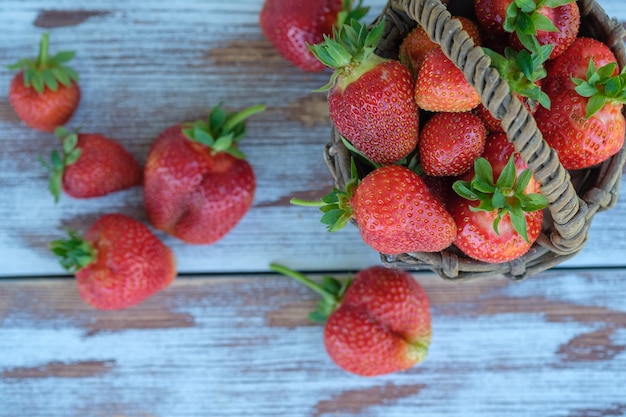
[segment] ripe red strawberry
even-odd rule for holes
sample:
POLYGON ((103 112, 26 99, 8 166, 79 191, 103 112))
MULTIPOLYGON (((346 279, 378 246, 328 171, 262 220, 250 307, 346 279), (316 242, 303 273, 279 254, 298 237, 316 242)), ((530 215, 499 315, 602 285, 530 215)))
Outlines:
POLYGON ((477 159, 473 170, 464 175, 462 179, 454 183, 453 187, 458 195, 446 206, 455 220, 458 230, 457 237, 454 244, 467 255, 475 259, 489 263, 508 262, 521 256, 527 252, 540 234, 543 217, 542 209, 546 207, 547 201, 539 192, 539 185, 534 179, 531 172, 502 132, 488 137, 483 157, 477 159))
POLYGON ((432 176, 456 176, 464 173, 472 167, 475 159, 481 155, 484 149, 487 134, 486 129, 479 117, 469 112, 451 113, 441 112, 433 115, 424 125, 420 133, 419 152, 421 166, 425 173, 432 176))
POLYGON ((493 37, 509 37, 508 44, 518 50, 524 47, 532 51, 539 46, 549 46, 551 50, 549 58, 555 58, 565 51, 577 36, 580 24, 580 11, 575 0, 536 0, 532 1, 520 0, 474 0, 477 19, 482 28, 493 37))
POLYGON ((353 20, 351 25, 342 25, 334 34, 334 40, 327 37, 324 43, 316 45, 312 48, 313 52, 324 64, 336 69, 327 85, 320 90, 329 90, 328 99, 330 116, 338 131, 342 135, 360 152, 376 164, 391 164, 407 156, 416 147, 418 140, 418 109, 413 98, 414 80, 409 70, 398 61, 381 58, 372 52, 382 35, 385 21, 382 21, 369 32, 365 25, 353 20))
POLYGON ((602 162, 614 155, 623 147, 626 130, 626 121, 622 112, 623 104, 626 100, 626 72, 613 76, 617 64, 611 63, 597 70, 590 60, 586 79, 575 79, 575 90, 566 89, 553 93, 551 110, 540 108, 535 115, 536 123, 546 141, 557 153, 560 161, 564 168, 571 170, 586 168, 602 162))
MULTIPOLYGON (((574 90, 577 85, 570 79, 585 79, 589 66, 589 62, 592 60, 597 69, 611 63, 617 64, 617 60, 615 56, 608 46, 602 42, 592 38, 584 37, 579 37, 572 44, 563 54, 548 63, 546 67, 547 71, 547 75, 543 81, 542 87, 546 93, 550 96, 557 94, 564 89, 574 90)), ((619 68, 615 66, 612 76, 616 76, 619 72, 619 68)))
POLYGON ((441 49, 437 48, 428 53, 417 75, 414 93, 417 106, 424 110, 436 112, 465 112, 471 110, 480 104, 481 97, 466 79, 461 70, 449 59, 445 55, 441 49))
POLYGON ((22 59, 7 68, 20 71, 13 77, 10 85, 9 96, 10 103, 19 118, 29 127, 50 133, 58 126, 64 125, 71 117, 75 111, 80 100, 80 89, 77 82, 79 77, 76 72, 65 64, 73 58, 75 54, 71 51, 62 51, 52 57, 48 56, 48 34, 44 33, 41 40, 39 54, 36 60, 22 59))
POLYGON ((142 178, 142 168, 134 157, 120 144, 114 140, 95 133, 84 133, 70 132, 62 126, 54 130, 62 145, 62 152, 52 151, 49 164, 42 160, 43 165, 50 171, 49 190, 57 202, 62 191, 73 198, 87 198, 103 196, 107 194, 140 185, 142 178))
POLYGON ((264 34, 280 54, 298 68, 310 72, 320 72, 326 67, 310 52, 309 46, 322 42, 325 35, 331 35, 333 26, 338 25, 353 18, 358 20, 365 16, 369 8, 361 7, 362 0, 359 1, 356 7, 352 8, 352 0, 323 0, 319 1, 299 0, 265 0, 260 14, 259 21, 261 29, 264 34))
POLYGON ((139 303, 168 286, 174 279, 177 273, 174 254, 142 223, 125 215, 119 214, 108 214, 100 217, 82 237, 73 232, 69 232, 69 239, 52 241, 50 245, 51 249, 65 269, 75 274, 78 292, 84 301, 96 308, 106 310, 123 309, 139 303))
POLYGON ((329 231, 336 231, 342 228, 350 219, 354 219, 364 242, 377 251, 387 254, 395 254, 411 252, 437 252, 451 245, 456 236, 456 228, 453 220, 440 201, 435 198, 420 176, 406 167, 398 165, 391 165, 378 168, 359 181, 356 177, 347 184, 345 191, 335 190, 317 202, 307 202, 296 199, 291 200, 293 204, 301 205, 320 206, 323 212, 322 223, 327 224, 329 231))
MULTIPOLYGON (((424 28, 418 25, 408 33, 401 43, 399 49, 399 60, 410 69, 413 74, 417 74, 426 56, 430 51, 439 47, 439 45, 432 41, 427 34, 424 28)), ((481 43, 478 25, 472 20, 463 16, 455 16, 462 24, 463 28, 477 45, 481 43)))
POLYGON ((361 270, 350 280, 339 280, 326 276, 320 284, 309 279, 304 275, 277 264, 270 264, 273 270, 293 278, 305 284, 323 297, 317 311, 308 316, 314 321, 324 323, 324 344, 329 357, 342 369, 361 376, 375 376, 407 370, 426 358, 431 339, 431 319, 427 294, 421 286, 408 272, 379 266, 373 266, 361 270))
POLYGON ((219 105, 212 109, 208 121, 199 121, 174 125, 164 130, 151 146, 144 171, 144 202, 147 215, 153 226, 170 234, 187 243, 196 244, 211 244, 222 238, 239 222, 252 206, 256 185, 255 175, 252 167, 236 144, 245 136, 245 118, 264 110, 264 106, 258 105, 239 112, 226 113, 219 105))

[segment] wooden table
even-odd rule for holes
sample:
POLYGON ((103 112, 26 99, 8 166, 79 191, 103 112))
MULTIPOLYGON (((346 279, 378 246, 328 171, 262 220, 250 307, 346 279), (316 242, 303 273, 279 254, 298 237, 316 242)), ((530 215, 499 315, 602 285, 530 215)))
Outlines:
MULTIPOLYGON (((415 274, 431 298, 434 336, 427 361, 406 372, 375 378, 361 378, 341 371, 328 358, 322 345, 322 328, 307 321, 306 315, 314 306, 317 296, 290 279, 270 273, 268 264, 275 261, 318 277, 331 271, 340 276, 379 262, 379 256, 363 244, 353 226, 330 235, 320 223, 317 210, 289 205, 290 197, 317 198, 332 188, 332 179, 323 162, 322 149, 330 134, 325 95, 311 91, 327 82, 328 73, 306 74, 285 63, 262 35, 257 24, 262 0, 206 1, 6 0, 0 3, 0 60, 4 65, 34 54, 42 32, 49 31, 51 50, 76 49, 75 68, 80 72, 83 99, 70 125, 118 138, 142 163, 156 134, 173 123, 203 117, 209 108, 221 102, 233 110, 264 102, 268 111, 250 118, 247 137, 241 145, 255 169, 259 186, 253 209, 228 236, 212 246, 191 246, 159 233, 177 255, 179 275, 172 286, 136 307, 116 312, 97 311, 85 305, 76 293, 73 279, 66 275, 47 248, 49 241, 63 236, 65 228, 85 230, 100 213, 121 212, 145 221, 140 187, 97 199, 77 200, 64 196, 56 206, 46 188, 47 176, 37 159, 57 146, 53 136, 28 129, 16 118, 5 96, 0 102, 0 417, 108 416, 112 417, 245 416, 530 416, 581 417, 626 415, 626 221, 626 199, 621 198, 616 207, 594 218, 589 242, 580 255, 556 268, 516 284, 501 277, 454 285, 428 273, 415 274)), ((626 4, 621 0, 599 0, 609 15, 626 21, 626 4)), ((385 2, 369 0, 372 19, 385 2)), ((12 73, 0 70, 0 85, 8 86, 12 73)))

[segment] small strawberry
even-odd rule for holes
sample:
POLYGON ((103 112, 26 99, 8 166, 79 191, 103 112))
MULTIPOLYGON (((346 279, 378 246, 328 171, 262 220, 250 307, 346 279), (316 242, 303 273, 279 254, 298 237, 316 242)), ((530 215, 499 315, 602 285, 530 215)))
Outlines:
POLYGON ((565 169, 574 170, 590 167, 606 160, 617 153, 623 147, 626 130, 626 121, 622 112, 623 105, 626 101, 626 69, 616 76, 617 63, 610 63, 597 69, 593 60, 589 60, 588 68, 585 78, 572 78, 574 89, 564 89, 553 93, 552 101, 555 103, 551 109, 539 109, 535 115, 536 123, 546 141, 557 153, 560 161, 565 169))
MULTIPOLYGON (((549 95, 555 95, 564 89, 574 90, 576 85, 571 79, 585 79, 589 66, 589 62, 592 61, 596 68, 604 67, 608 64, 613 63, 617 64, 617 60, 615 56, 608 46, 602 42, 593 38, 583 37, 579 37, 572 44, 562 55, 550 61, 546 68, 548 73, 543 81, 542 89, 549 95)), ((616 76, 619 72, 619 68, 615 65, 612 76, 616 76)))
POLYGON ((78 292, 84 301, 96 308, 105 310, 124 309, 139 303, 168 286, 174 279, 177 274, 174 253, 158 239, 143 223, 122 214, 108 214, 100 217, 82 237, 73 232, 69 232, 69 238, 65 240, 58 240, 51 242, 50 247, 64 268, 75 275, 78 292))
MULTIPOLYGON (((413 74, 417 74, 426 56, 430 51, 439 47, 439 45, 432 41, 427 34, 424 28, 418 25, 408 33, 402 41, 399 47, 399 60, 410 69, 413 74)), ((472 20, 463 16, 455 16, 461 23, 463 28, 477 45, 481 43, 479 29, 476 23, 472 20)))
POLYGON ((452 185, 458 195, 446 206, 455 220, 458 230, 457 237, 454 244, 467 255, 475 259, 489 263, 508 262, 521 256, 527 252, 540 234, 543 217, 543 210, 547 205, 547 200, 539 192, 539 184, 534 180, 532 173, 503 133, 489 135, 483 156, 475 161, 474 168, 452 185))
POLYGON ((12 79, 9 92, 9 101, 19 118, 29 127, 46 132, 53 132, 56 127, 64 125, 74 113, 80 100, 80 89, 78 85, 78 75, 73 69, 64 65, 74 57, 75 53, 71 51, 61 51, 52 57, 48 56, 48 34, 44 33, 41 40, 39 54, 36 60, 22 59, 7 67, 11 70, 20 70, 12 79))
POLYGON ((440 112, 433 115, 424 125, 420 133, 419 152, 421 166, 425 173, 432 176, 456 176, 464 173, 472 167, 475 159, 481 155, 484 149, 487 134, 486 129, 479 117, 469 112, 452 113, 440 112))
POLYGON ((333 26, 337 26, 353 18, 358 20, 365 16, 369 8, 361 6, 362 0, 353 8, 352 0, 323 0, 319 1, 301 0, 265 0, 259 16, 259 24, 263 33, 282 56, 298 68, 308 72, 321 72, 326 67, 309 51, 309 46, 322 42, 325 35, 331 35, 333 26))
POLYGON ((134 157, 120 144, 114 140, 95 133, 85 133, 69 132, 65 127, 59 127, 54 131, 62 144, 62 152, 52 151, 49 163, 40 161, 50 171, 49 190, 57 203, 62 191, 73 198, 88 198, 101 196, 142 184, 142 168, 134 157))
POLYGON ((207 122, 202 120, 174 125, 164 130, 151 146, 144 169, 144 202, 147 215, 153 226, 187 243, 196 244, 211 244, 222 238, 239 222, 252 206, 256 185, 255 175, 252 167, 238 147, 238 142, 246 135, 244 119, 263 110, 265 106, 257 105, 239 112, 228 113, 219 106, 212 108, 207 122))
POLYGON ((408 168, 398 165, 388 165, 376 169, 359 181, 356 177, 356 171, 353 165, 353 178, 346 186, 344 191, 335 189, 319 201, 309 202, 296 199, 290 200, 294 205, 319 206, 324 214, 321 221, 328 226, 329 231, 337 231, 344 227, 350 219, 354 219, 364 242, 375 250, 387 254, 396 254, 410 252, 437 252, 451 245, 456 236, 456 228, 453 220, 440 201, 435 198, 420 176, 408 168))
POLYGON ((466 79, 462 71, 447 57, 441 49, 437 48, 428 53, 417 75, 414 93, 417 106, 424 110, 436 112, 465 112, 473 109, 481 103, 481 97, 466 79))
POLYGON ((384 59, 372 53, 381 38, 384 27, 384 19, 369 32, 365 25, 353 20, 350 25, 344 24, 334 33, 334 39, 326 37, 325 42, 312 47, 312 51, 324 64, 336 69, 327 85, 319 90, 328 90, 328 100, 330 116, 339 133, 349 140, 354 147, 376 164, 391 164, 405 157, 416 148, 418 140, 418 109, 413 98, 414 81, 409 69, 396 60, 384 59))
POLYGON ((408 272, 379 266, 373 266, 361 270, 351 280, 340 280, 330 277, 324 277, 321 284, 311 280, 302 274, 277 264, 269 264, 273 270, 295 279, 304 284, 322 296, 317 311, 309 316, 312 321, 324 323, 324 345, 329 356, 337 366, 356 375, 370 377, 407 370, 426 358, 431 340, 431 325, 430 306, 427 294, 421 286, 408 272))

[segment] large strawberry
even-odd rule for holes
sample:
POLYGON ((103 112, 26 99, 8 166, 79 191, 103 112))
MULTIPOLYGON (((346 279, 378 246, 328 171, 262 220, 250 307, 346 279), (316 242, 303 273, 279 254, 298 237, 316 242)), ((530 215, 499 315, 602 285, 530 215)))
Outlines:
POLYGON ((323 212, 322 223, 327 224, 329 231, 336 231, 345 226, 349 220, 354 219, 364 242, 377 251, 388 254, 396 254, 410 252, 436 252, 449 247, 456 237, 456 227, 452 218, 439 200, 435 198, 420 176, 408 168, 400 165, 388 165, 376 169, 359 181, 355 172, 343 191, 336 189, 319 201, 309 202, 296 199, 291 200, 293 204, 315 206, 320 206, 323 212))
POLYGON ((477 19, 482 28, 493 37, 509 37, 508 44, 519 50, 524 47, 532 51, 536 50, 539 46, 549 46, 551 50, 549 58, 555 58, 564 52, 571 44, 577 36, 580 25, 580 11, 575 0, 474 0, 477 19))
POLYGON ((532 173, 503 133, 489 135, 483 156, 475 161, 474 169, 453 184, 454 190, 459 194, 446 205, 455 220, 458 230, 455 245, 468 256, 487 263, 497 263, 510 261, 519 257, 527 252, 540 234, 543 217, 542 209, 546 207, 548 201, 539 192, 539 184, 534 180, 532 173))
POLYGON ((99 218, 82 237, 71 231, 68 239, 52 241, 50 245, 52 252, 58 257, 61 264, 65 269, 75 274, 78 292, 84 301, 96 308, 105 310, 122 309, 135 305, 165 288, 173 281, 176 275, 176 264, 173 252, 165 245, 141 222, 122 214, 106 214, 99 218))
POLYGON ((44 33, 41 40, 39 53, 36 60, 22 59, 7 68, 20 71, 13 77, 10 85, 9 96, 10 103, 19 118, 28 126, 42 131, 51 132, 57 127, 65 124, 74 113, 80 100, 80 89, 77 82, 79 77, 76 72, 65 64, 73 58, 75 54, 71 51, 62 51, 51 57, 48 53, 48 34, 44 33))
POLYGON ((317 1, 303 0, 265 0, 259 16, 259 22, 263 33, 282 56, 300 69, 310 72, 320 72, 326 67, 309 51, 309 46, 322 42, 325 35, 331 35, 333 26, 338 25, 353 18, 358 20, 367 13, 368 8, 361 7, 362 0, 354 8, 351 0, 321 0, 317 1))
POLYGON ((103 196, 109 193, 140 185, 142 178, 142 168, 134 157, 117 141, 95 133, 85 133, 69 132, 65 127, 59 127, 54 131, 62 144, 62 152, 52 151, 49 164, 43 161, 44 166, 50 171, 49 190, 57 202, 62 191, 73 198, 87 198, 103 196))
POLYGON ((376 376, 406 370, 421 362, 426 358, 431 339, 431 319, 427 294, 421 286, 408 272, 379 266, 373 266, 360 270, 351 280, 340 280, 325 276, 321 284, 311 280, 302 274, 277 264, 270 264, 273 270, 302 282, 322 296, 317 311, 309 316, 311 320, 324 323, 324 343, 327 353, 336 365, 349 372, 362 376, 376 376))
POLYGON ((425 110, 436 112, 464 112, 472 110, 481 103, 481 97, 467 80, 462 72, 444 53, 441 48, 435 48, 427 54, 417 75, 414 92, 415 100, 418 107, 425 110))
POLYGON ((408 68, 396 60, 384 59, 372 53, 381 38, 384 27, 384 20, 369 31, 365 25, 352 19, 351 24, 343 24, 334 34, 334 40, 327 37, 324 43, 313 46, 312 51, 324 64, 336 69, 327 85, 320 90, 329 90, 328 99, 330 117, 339 132, 359 151, 376 164, 391 164, 407 156, 416 147, 418 140, 418 110, 413 97, 414 80, 408 68))
POLYGON ((152 225, 188 243, 197 244, 210 244, 220 239, 238 223, 251 207, 256 189, 256 182, 253 168, 239 149, 237 144, 245 135, 245 118, 265 109, 258 104, 240 112, 228 113, 219 106, 214 107, 210 113, 208 120, 177 124, 166 129, 160 134, 151 146, 144 169, 144 202, 147 215, 152 225))
POLYGON ((445 111, 433 115, 424 125, 420 133, 419 151, 421 167, 428 176, 458 176, 468 171, 473 165, 475 159, 481 155, 484 149, 487 133, 485 126, 479 117, 469 112, 450 113, 445 111))

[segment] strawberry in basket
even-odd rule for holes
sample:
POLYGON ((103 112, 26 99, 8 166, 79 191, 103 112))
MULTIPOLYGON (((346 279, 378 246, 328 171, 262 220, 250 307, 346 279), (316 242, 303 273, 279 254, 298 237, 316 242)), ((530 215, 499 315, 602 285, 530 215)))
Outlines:
POLYGON ((376 164, 391 164, 404 158, 415 149, 418 141, 418 109, 413 96, 414 80, 408 68, 396 60, 382 58, 373 53, 383 33, 384 21, 379 22, 370 32, 365 25, 353 19, 349 24, 345 24, 334 30, 334 38, 326 37, 324 42, 313 46, 312 50, 315 56, 326 65, 335 69, 328 84, 319 90, 328 92, 328 101, 330 117, 339 132, 359 151, 376 164))

